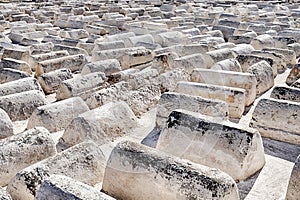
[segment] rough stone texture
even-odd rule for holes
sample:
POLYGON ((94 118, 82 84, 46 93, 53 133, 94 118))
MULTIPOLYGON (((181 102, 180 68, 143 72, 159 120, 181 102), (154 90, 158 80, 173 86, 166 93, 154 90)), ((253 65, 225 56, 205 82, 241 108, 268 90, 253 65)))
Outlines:
MULTIPOLYGON (((231 59, 235 57, 231 49, 227 48, 222 48, 224 49, 219 49, 207 52, 206 55, 208 55, 214 62, 215 63, 216 63, 223 60, 227 59, 231 59)), ((208 66, 211 67, 211 66, 212 65, 208 66)))
POLYGON ((7 113, 2 109, 0 107, 0 140, 2 139, 13 135, 13 124, 7 113))
POLYGON ((300 184, 299 186, 300 170, 300 156, 296 159, 294 167, 291 174, 290 181, 288 187, 286 196, 286 200, 292 200, 299 199, 300 195, 300 189, 299 191, 300 184))
POLYGON ((272 98, 283 100, 287 100, 296 102, 300 103, 300 89, 298 89, 291 87, 281 86, 278 86, 274 87, 270 96, 272 98))
POLYGON ((265 34, 261 35, 260 35, 255 38, 251 41, 251 44, 255 49, 260 50, 266 47, 274 47, 275 45, 275 43, 271 35, 265 34))
POLYGON ((86 112, 73 119, 69 126, 66 129, 62 137, 63 142, 68 146, 72 146, 83 141, 92 140, 99 144, 104 144, 114 140, 116 138, 128 133, 137 126, 137 119, 132 111, 128 105, 124 102, 111 102, 104 105, 100 107, 86 112))
POLYGON ((59 100, 66 99, 71 97, 78 96, 82 93, 84 93, 95 88, 101 88, 105 82, 106 80, 105 74, 102 72, 95 72, 90 74, 82 75, 64 81, 60 84, 57 90, 57 94, 56 98, 59 100))
POLYGON ((155 200, 162 199, 168 200, 175 199, 239 199, 238 195, 237 186, 231 177, 217 169, 212 169, 201 165, 197 165, 163 153, 143 145, 131 142, 121 142, 113 150, 110 156, 105 172, 103 184, 103 191, 117 199, 131 200, 146 199, 151 199, 155 200))
POLYGON ((178 58, 174 60, 174 66, 173 64, 172 68, 178 68, 183 69, 189 73, 191 73, 194 68, 208 68, 208 67, 213 65, 214 61, 210 58, 209 57, 206 59, 203 54, 191 54, 193 55, 189 55, 178 58))
POLYGON ((36 126, 42 126, 46 128, 51 132, 56 132, 66 128, 72 120, 82 113, 83 113, 89 110, 88 106, 85 103, 80 97, 74 97, 68 99, 49 104, 47 105, 41 106, 35 109, 35 110, 32 114, 27 124, 27 128, 32 128, 36 126))
POLYGON ((146 85, 158 85, 158 81, 156 79, 159 75, 159 70, 152 67, 148 67, 144 69, 128 75, 128 82, 134 91, 146 85))
POLYGON ((19 60, 10 58, 6 58, 2 59, 0 64, 0 68, 8 68, 18 70, 25 72, 29 74, 33 74, 32 73, 30 66, 24 61, 19 60))
POLYGON ((206 69, 194 69, 191 75, 191 81, 196 82, 210 84, 225 86, 231 87, 235 87, 245 89, 246 93, 246 97, 245 106, 247 106, 251 105, 254 101, 256 97, 256 87, 257 83, 256 78, 253 74, 236 72, 223 71, 219 70, 218 71, 214 70, 206 69))
POLYGON ((179 109, 183 109, 215 117, 222 119, 228 119, 228 106, 225 102, 217 100, 208 99, 202 98, 198 96, 195 96, 184 94, 170 92, 166 92, 161 95, 158 104, 157 108, 156 121, 156 127, 162 129, 165 124, 167 120, 170 113, 174 110, 179 109))
POLYGON ((262 50, 274 52, 280 54, 284 55, 284 60, 288 66, 289 65, 292 66, 296 64, 297 63, 296 54, 293 50, 286 49, 274 48, 265 48, 262 50))
POLYGON ((272 64, 277 67, 275 68, 277 69, 276 71, 274 66, 273 70, 274 75, 275 77, 278 73, 282 73, 287 69, 287 65, 285 56, 282 54, 267 50, 264 50, 260 51, 253 51, 252 54, 270 58, 273 59, 274 63, 272 64))
POLYGON ((97 91, 93 93, 87 98, 86 102, 89 108, 92 109, 103 105, 110 102, 115 101, 126 101, 129 97, 130 92, 130 88, 131 88, 128 83, 124 81, 121 81, 117 83, 112 85, 107 88, 102 89, 97 91))
POLYGON ((73 78, 73 76, 70 70, 66 68, 62 68, 64 69, 60 69, 46 73, 43 74, 38 77, 37 79, 43 90, 46 94, 50 94, 56 92, 56 91, 61 83, 66 80, 69 79, 73 78))
POLYGON ((105 50, 114 49, 125 48, 125 44, 124 41, 120 40, 118 41, 106 42, 102 42, 96 43, 96 45, 93 51, 101 51, 105 50))
POLYGON ((149 62, 153 60, 153 56, 152 52, 144 47, 134 47, 130 48, 126 48, 114 49, 98 51, 93 55, 92 61, 97 61, 109 59, 117 59, 120 63, 123 70, 131 67, 137 65, 149 62))
POLYGON ((273 66, 273 59, 269 58, 270 57, 266 57, 250 54, 251 55, 246 54, 248 55, 240 54, 242 55, 238 55, 236 59, 238 60, 242 68, 243 73, 244 72, 248 72, 247 71, 249 67, 258 63, 262 61, 266 61, 271 67, 274 73, 276 71, 277 73, 277 68, 274 64, 273 66))
POLYGON ((27 62, 29 57, 29 50, 16 49, 8 48, 4 48, 3 54, 2 55, 2 59, 7 58, 11 58, 21 60, 27 62))
POLYGON ((11 196, 7 193, 4 189, 0 188, 0 200, 12 200, 11 196))
POLYGON ((237 125, 237 124, 206 116, 193 112, 181 110, 176 110, 171 113, 165 127, 162 131, 156 148, 179 157, 207 166, 220 169, 228 174, 236 180, 243 180, 251 176, 263 167, 265 162, 264 157, 264 152, 261 137, 258 131, 237 125))
POLYGON ((300 103, 282 100, 270 99, 261 99, 256 106, 252 116, 251 127, 258 129, 262 136, 270 138, 277 140, 295 144, 300 144, 300 132, 299 128, 300 118, 300 103))
POLYGON ((89 63, 84 66, 81 72, 82 75, 89 74, 87 73, 99 72, 103 72, 107 76, 120 71, 122 70, 119 61, 115 59, 110 59, 106 60, 94 62, 89 63))
POLYGON ((32 55, 29 57, 28 64, 30 65, 31 69, 35 71, 37 69, 38 65, 38 63, 43 61, 57 58, 67 56, 69 56, 69 53, 65 50, 61 51, 58 51, 46 53, 34 55, 32 55))
POLYGON ((158 34, 154 36, 155 41, 161 46, 164 47, 166 47, 178 44, 188 44, 189 42, 189 41, 188 37, 184 34, 180 32, 176 31, 168 31, 170 32, 166 32, 158 34))
POLYGON ((56 200, 80 200, 113 200, 115 199, 103 193, 88 185, 70 178, 66 176, 60 175, 51 175, 51 176, 44 180, 43 181, 40 186, 36 194, 36 200, 43 200, 47 199, 56 200))
POLYGON ((148 112, 148 111, 156 106, 159 99, 160 94, 160 87, 155 85, 146 85, 136 90, 131 91, 127 100, 126 101, 126 102, 130 107, 134 113, 137 117, 141 116, 142 114, 148 112))
POLYGON ((158 81, 160 85, 160 88, 161 92, 165 92, 168 91, 172 92, 175 91, 177 82, 180 81, 188 81, 190 80, 190 76, 185 70, 179 69, 174 69, 169 71, 168 71, 159 75, 158 77, 158 81))
POLYGON ((29 78, 23 78, 19 80, 9 82, 1 84, 0 85, 0 96, 4 96, 12 94, 33 90, 37 90, 42 91, 41 87, 38 83, 36 79, 32 77, 27 77, 29 78))
POLYGON ((273 71, 270 65, 265 61, 261 61, 249 67, 247 71, 249 73, 251 73, 255 75, 257 81, 256 90, 256 94, 259 95, 265 92, 269 89, 274 85, 274 76, 273 71))
POLYGON ((2 68, 4 69, 0 70, 0 84, 5 83, 12 81, 18 80, 24 78, 30 77, 30 75, 28 73, 17 70, 6 68, 2 68))
POLYGON ((235 59, 227 59, 220 61, 214 64, 211 68, 211 69, 216 70, 222 70, 231 71, 242 72, 241 66, 237 60, 235 59))
POLYGON ((288 76, 286 80, 287 85, 291 85, 296 81, 299 79, 300 79, 300 64, 295 64, 297 65, 294 65, 288 76))
POLYGON ((229 104, 228 105, 229 113, 229 117, 235 118, 239 118, 243 114, 245 106, 245 95, 246 91, 244 90, 245 89, 222 86, 213 85, 191 82, 178 82, 176 90, 176 92, 192 95, 205 97, 203 98, 209 98, 216 99, 224 101, 229 104))
POLYGON ((86 143, 81 143, 58 154, 55 156, 47 159, 34 165, 28 167, 18 172, 8 185, 7 190, 10 194, 14 200, 33 200, 39 187, 43 180, 51 175, 55 174, 60 175, 64 175, 84 183, 92 186, 99 182, 101 182, 104 174, 105 164, 105 158, 102 152, 99 147, 95 143, 91 142, 84 142, 86 143))
POLYGON ((300 79, 298 79, 298 80, 294 82, 291 86, 296 88, 300 89, 300 79))
POLYGON ((77 71, 81 71, 83 66, 87 63, 86 56, 82 54, 77 54, 79 55, 74 55, 66 56, 58 58, 47 60, 39 62, 39 64, 37 67, 36 71, 36 75, 38 76, 44 73, 46 73, 59 69, 65 68, 69 69, 73 72, 77 71))
POLYGON ((12 121, 20 120, 24 120, 30 117, 34 110, 38 107, 46 104, 46 101, 45 96, 41 91, 37 90, 32 90, 23 92, 20 93, 12 94, 0 97, 0 107, 7 112, 12 121))
POLYGON ((55 155, 56 153, 55 145, 49 133, 45 128, 41 127, 36 127, 38 128, 31 129, 17 135, 13 136, 0 140, 0 144, 1 150, 0 155, 2 159, 0 161, 0 185, 3 186, 7 185, 12 178, 17 174, 17 172, 31 165, 48 157, 55 155))

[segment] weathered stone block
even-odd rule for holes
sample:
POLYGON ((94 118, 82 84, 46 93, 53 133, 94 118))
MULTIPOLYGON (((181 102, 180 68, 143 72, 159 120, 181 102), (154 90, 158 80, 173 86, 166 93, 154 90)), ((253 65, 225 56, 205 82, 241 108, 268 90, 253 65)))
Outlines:
POLYGON ((201 165, 197 165, 163 153, 151 148, 132 142, 121 142, 113 150, 110 156, 105 172, 102 190, 106 193, 118 199, 130 200, 147 199, 157 200, 162 199, 168 200, 175 199, 233 199, 231 200, 239 199, 237 188, 235 183, 231 177, 217 169, 212 169, 201 165))
POLYGON ((63 57, 47 60, 39 62, 39 64, 37 67, 36 71, 36 75, 38 76, 44 73, 46 73, 59 69, 65 68, 69 69, 73 72, 77 71, 81 71, 83 66, 87 63, 86 56, 82 54, 78 54, 78 55, 65 56, 63 57))
POLYGON ((218 71, 207 69, 194 69, 191 75, 191 81, 196 82, 210 84, 219 85, 224 86, 241 88, 245 89, 246 93, 246 102, 245 106, 247 106, 251 105, 254 101, 256 97, 256 85, 257 83, 256 78, 254 75, 247 73, 234 72, 224 71, 218 71))
POLYGON ((37 71, 36 70, 38 66, 40 61, 41 62, 47 60, 49 60, 61 57, 68 56, 69 56, 69 53, 65 50, 61 51, 57 51, 46 53, 39 54, 35 55, 31 55, 28 60, 28 63, 33 71, 37 71))
POLYGON ((28 167, 18 172, 14 178, 12 179, 7 187, 7 190, 14 200, 34 200, 38 189, 43 180, 54 174, 59 175, 64 175, 84 183, 92 186, 102 181, 104 173, 105 165, 106 161, 104 156, 98 145, 92 142, 85 142, 77 145, 73 147, 61 152, 54 156, 35 164, 28 167))
POLYGON ((13 124, 7 113, 2 109, 0 107, 0 140, 2 139, 13 135, 13 124))
POLYGON ((27 62, 30 55, 29 52, 29 50, 17 49, 8 48, 4 48, 3 54, 2 55, 2 59, 7 58, 11 58, 24 61, 27 62))
POLYGON ((95 45, 95 47, 93 51, 100 51, 114 49, 125 48, 125 42, 122 40, 118 40, 120 41, 102 42, 104 41, 100 42, 97 42, 95 45))
POLYGON ((46 73, 40 75, 37 79, 43 90, 46 94, 48 94, 55 93, 61 83, 66 80, 69 79, 73 78, 73 76, 70 70, 65 68, 61 68, 63 69, 60 69, 46 73))
POLYGON ((249 73, 251 73, 255 75, 257 81, 256 90, 257 95, 264 93, 266 91, 271 88, 274 84, 274 76, 272 67, 265 61, 261 61, 249 67, 247 71, 249 73))
POLYGON ((271 94, 270 97, 275 99, 284 100, 292 101, 300 103, 300 89, 295 88, 291 87, 281 86, 275 86, 273 89, 271 94))
POLYGON ((246 102, 245 95, 246 91, 244 90, 245 89, 222 86, 213 85, 191 82, 178 82, 176 90, 176 92, 192 95, 205 97, 203 98, 211 98, 220 100, 224 101, 229 104, 228 105, 229 113, 229 117, 234 118, 240 118, 242 115, 244 111, 245 105, 245 100, 246 102))
POLYGON ((54 142, 51 137, 49 133, 45 128, 41 127, 36 127, 36 128, 28 130, 22 133, 0 140, 1 153, 0 154, 2 159, 0 161, 0 185, 3 186, 7 185, 12 178, 17 174, 17 172, 37 162, 56 154, 56 150, 54 142))
POLYGON ((114 59, 107 59, 109 60, 98 61, 89 63, 85 65, 82 69, 81 74, 84 75, 90 73, 97 72, 101 72, 105 73, 106 76, 110 75, 117 72, 122 71, 122 69, 118 60, 114 59))
POLYGON ((190 76, 185 70, 181 69, 175 69, 168 71, 159 75, 158 77, 158 81, 162 92, 168 91, 172 92, 175 91, 176 85, 178 81, 188 81, 190 80, 190 76))
POLYGON ((180 109, 188 110, 194 112, 202 113, 202 114, 216 117, 222 119, 228 119, 228 106, 225 102, 217 100, 208 99, 202 98, 198 96, 194 96, 185 94, 169 92, 164 92, 160 97, 157 107, 156 121, 156 125, 158 128, 162 128, 167 120, 169 115, 173 110, 180 109))
POLYGON ((268 57, 272 59, 274 63, 272 64, 277 67, 275 68, 277 69, 276 71, 274 66, 273 70, 274 76, 276 76, 278 72, 279 73, 283 73, 287 68, 287 64, 285 60, 285 56, 281 54, 271 51, 266 50, 262 50, 260 51, 253 51, 252 54, 261 56, 266 57, 268 57))
POLYGON ((38 83, 36 79, 32 77, 27 77, 29 78, 23 78, 19 80, 9 82, 1 84, 0 85, 0 97, 3 96, 9 95, 32 90, 37 90, 42 91, 41 87, 38 83))
POLYGON ((286 200, 294 200, 299 198, 300 197, 300 193, 299 189, 300 185, 299 186, 300 169, 300 156, 299 156, 296 161, 293 169, 291 175, 288 187, 286 196, 286 200))
POLYGON ((144 47, 133 47, 131 48, 126 48, 114 49, 99 51, 95 52, 94 57, 93 55, 92 61, 97 61, 109 59, 117 59, 120 63, 122 67, 122 69, 126 69, 131 67, 137 65, 145 63, 152 61, 154 56, 153 56, 152 52, 144 47))
POLYGON ((46 128, 51 132, 56 132, 66 128, 72 120, 82 113, 83 113, 89 110, 88 106, 85 103, 80 97, 75 97, 49 104, 47 105, 41 106, 35 109, 28 121, 27 126, 28 129, 32 128, 36 126, 42 126, 46 128))
POLYGON ((32 73, 30 66, 24 61, 11 58, 5 58, 3 59, 2 59, 1 63, 0 68, 8 68, 18 70, 25 72, 29 74, 33 74, 32 73))
POLYGON ((59 86, 56 92, 57 96, 55 97, 59 100, 65 99, 76 96, 80 96, 81 94, 93 89, 94 88, 100 88, 102 87, 106 80, 105 74, 102 72, 96 72, 84 75, 80 75, 71 79, 68 79, 62 82, 59 86))
POLYGON ((4 69, 0 70, 0 84, 5 83, 12 81, 18 80, 23 78, 30 77, 30 75, 28 73, 17 70, 6 68, 2 68, 4 69))
POLYGON ((154 38, 156 42, 157 43, 163 47, 166 47, 178 44, 188 44, 190 43, 188 38, 187 35, 184 34, 178 31, 167 31, 169 32, 165 32, 155 35, 154 34, 154 38))
POLYGON ((244 180, 252 175, 264 166, 264 151, 261 138, 259 132, 252 129, 241 127, 237 124, 211 117, 188 111, 180 110, 176 110, 171 113, 165 127, 162 131, 156 148, 179 157, 207 166, 220 169, 228 174, 236 180, 244 180))
POLYGON ((293 83, 299 79, 300 79, 300 64, 295 64, 297 65, 294 65, 288 76, 286 80, 286 84, 288 85, 292 85, 293 83))
POLYGON ((67 145, 72 146, 83 141, 92 140, 99 144, 107 143, 116 138, 128 133, 137 126, 137 119, 132 111, 128 105, 124 102, 111 102, 104 105, 100 107, 86 112, 80 115, 72 121, 66 129, 62 138, 62 139, 67 145))
POLYGON ((178 68, 183 69, 189 73, 191 73, 194 68, 208 68, 213 65, 213 60, 209 59, 210 58, 206 59, 203 54, 193 54, 191 55, 185 56, 178 58, 174 60, 174 64, 172 68, 178 68))
POLYGON ((293 50, 286 49, 274 48, 268 48, 264 47, 263 50, 265 51, 269 51, 284 55, 284 60, 288 66, 289 65, 292 66, 296 64, 297 63, 296 54, 293 50))
POLYGON ((0 97, 0 107, 7 112, 12 121, 20 120, 24 120, 30 117, 34 110, 38 107, 46 104, 46 101, 45 96, 41 91, 37 90, 32 90, 23 92, 20 93, 12 94, 0 97))
POLYGON ((264 48, 269 47, 271 48, 275 46, 275 43, 272 36, 267 34, 262 34, 264 35, 260 35, 253 39, 250 44, 257 50, 262 50, 264 48))
POLYGON ((241 66, 237 60, 235 59, 227 59, 220 61, 214 64, 211 68, 211 69, 216 70, 234 71, 238 72, 242 72, 241 66))
POLYGON ((51 175, 51 176, 44 180, 43 181, 40 186, 36 194, 36 200, 42 200, 47 199, 56 200, 67 199, 72 200, 70 199, 91 200, 113 200, 115 199, 103 193, 88 185, 63 175, 51 175))
POLYGON ((87 98, 86 102, 89 108, 92 109, 103 105, 110 102, 115 101, 126 101, 129 97, 131 88, 128 83, 124 81, 121 81, 117 83, 109 86, 109 87, 99 90, 93 93, 87 98))
POLYGON ((300 103, 282 100, 270 99, 261 99, 256 106, 252 116, 252 119, 250 125, 252 127, 258 129, 261 135, 272 139, 286 142, 296 144, 300 144, 300 132, 299 128, 300 118, 300 103))

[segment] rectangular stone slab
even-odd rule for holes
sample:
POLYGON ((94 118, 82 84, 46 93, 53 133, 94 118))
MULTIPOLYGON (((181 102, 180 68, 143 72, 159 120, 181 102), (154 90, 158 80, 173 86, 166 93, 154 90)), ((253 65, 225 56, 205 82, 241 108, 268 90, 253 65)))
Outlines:
POLYGON ((29 90, 31 91, 19 92, 21 93, 12 94, 0 97, 0 107, 7 112, 12 121, 23 120, 28 119, 37 107, 47 104, 46 103, 45 95, 40 91, 38 90, 29 90))
POLYGON ((258 131, 237 125, 237 124, 192 112, 183 110, 176 110, 171 113, 158 141, 157 149, 191 161, 211 167, 220 169, 228 174, 236 180, 244 180, 252 175, 264 166, 265 161, 264 156, 264 152, 261 137, 258 131))
POLYGON ((300 144, 300 131, 299 127, 300 121, 300 103, 290 101, 273 99, 261 99, 257 104, 254 110, 251 121, 250 126, 254 128, 258 129, 262 136, 277 140, 294 144, 300 144))
POLYGON ((9 82, 1 84, 0 85, 0 97, 2 96, 19 93, 22 92, 33 90, 37 90, 42 91, 41 87, 38 83, 36 79, 32 77, 27 77, 29 78, 23 78, 19 80, 9 82))
POLYGON ((206 98, 216 99, 224 101, 228 103, 229 111, 229 117, 234 118, 240 118, 242 115, 244 111, 245 105, 245 95, 246 91, 244 90, 245 89, 222 86, 213 85, 191 82, 185 82, 181 81, 177 83, 177 87, 175 91, 181 93, 192 95, 199 96, 206 98))
POLYGON ((46 178, 53 174, 64 175, 84 183, 92 186, 102 181, 104 173, 105 165, 106 161, 104 155, 98 145, 92 142, 85 142, 77 145, 59 153, 54 156, 44 160, 43 161, 30 166, 18 172, 13 178, 7 187, 7 191, 11 194, 13 199, 18 200, 34 200, 38 188, 42 181, 46 178))
POLYGON ((275 86, 272 91, 270 97, 276 99, 283 100, 287 100, 300 103, 300 89, 295 88, 291 87, 279 86, 275 86))
POLYGON ((134 142, 125 141, 117 145, 113 150, 108 161, 105 172, 102 190, 106 193, 117 199, 130 200, 151 199, 151 200, 198 199, 226 199, 235 200, 239 198, 236 184, 231 177, 219 170, 185 161, 178 158, 134 142))
POLYGON ((32 114, 28 121, 27 126, 28 129, 37 126, 42 126, 46 128, 51 132, 56 132, 64 129, 68 126, 71 121, 79 115, 89 110, 88 106, 85 103, 80 97, 74 97, 63 100, 35 108, 35 110, 32 114))
POLYGON ((106 80, 105 74, 102 72, 93 72, 95 73, 91 73, 84 75, 80 75, 71 79, 63 80, 65 81, 61 82, 56 92, 57 96, 55 97, 59 100, 66 99, 70 97, 78 96, 82 93, 84 93, 95 88, 99 88, 99 87, 103 86, 106 80))
POLYGON ((17 174, 17 172, 31 165, 56 154, 56 150, 54 141, 52 139, 48 130, 42 127, 37 127, 16 135, 0 140, 0 146, 1 150, 0 154, 1 158, 0 163, 0 186, 4 186, 8 184, 11 179, 17 174))
POLYGON ((37 67, 36 71, 36 75, 38 76, 44 73, 46 73, 59 69, 65 68, 69 69, 73 72, 77 71, 81 71, 83 66, 87 63, 86 56, 82 54, 77 54, 79 55, 73 55, 56 58, 39 62, 39 64, 37 67))
POLYGON ((221 70, 201 69, 194 69, 191 75, 191 81, 196 82, 210 84, 225 86, 232 87, 241 88, 245 89, 246 93, 246 97, 245 106, 247 106, 251 105, 254 101, 256 97, 256 83, 257 85, 256 77, 252 74, 248 73, 244 73, 225 71, 221 70))
POLYGON ((129 133, 132 129, 137 127, 138 122, 136 117, 128 105, 125 102, 120 101, 116 102, 111 102, 99 107, 81 114, 73 120, 66 129, 62 138, 62 139, 67 146, 72 146, 86 140, 91 140, 99 144, 103 144, 108 143, 113 140, 119 137, 129 133))
POLYGON ((51 175, 50 177, 44 180, 43 181, 37 192, 35 200, 43 200, 47 199, 56 200, 68 199, 93 200, 115 200, 115 199, 107 195, 88 185, 76 180, 66 176, 60 175, 51 175))
POLYGON ((30 77, 30 75, 28 73, 18 70, 7 68, 3 68, 0 72, 0 84, 12 81, 18 80, 23 78, 30 77))
POLYGON ((225 102, 218 100, 207 99, 197 96, 190 95, 172 92, 164 92, 160 97, 157 107, 156 122, 156 126, 159 128, 163 128, 167 120, 170 113, 174 110, 179 109, 183 109, 195 112, 198 112, 207 115, 216 117, 222 119, 228 119, 228 106, 225 102))

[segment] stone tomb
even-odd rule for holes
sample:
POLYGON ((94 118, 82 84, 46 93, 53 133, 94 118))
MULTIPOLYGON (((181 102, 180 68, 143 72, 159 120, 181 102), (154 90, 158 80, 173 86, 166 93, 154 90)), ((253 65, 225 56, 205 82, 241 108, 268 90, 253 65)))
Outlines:
POLYGON ((188 111, 182 110, 176 110, 171 113, 158 141, 157 149, 191 161, 211 167, 220 169, 230 175, 236 180, 243 180, 249 177, 262 168, 265 162, 264 155, 264 149, 262 143, 261 137, 258 131, 241 126, 230 122, 188 111))

